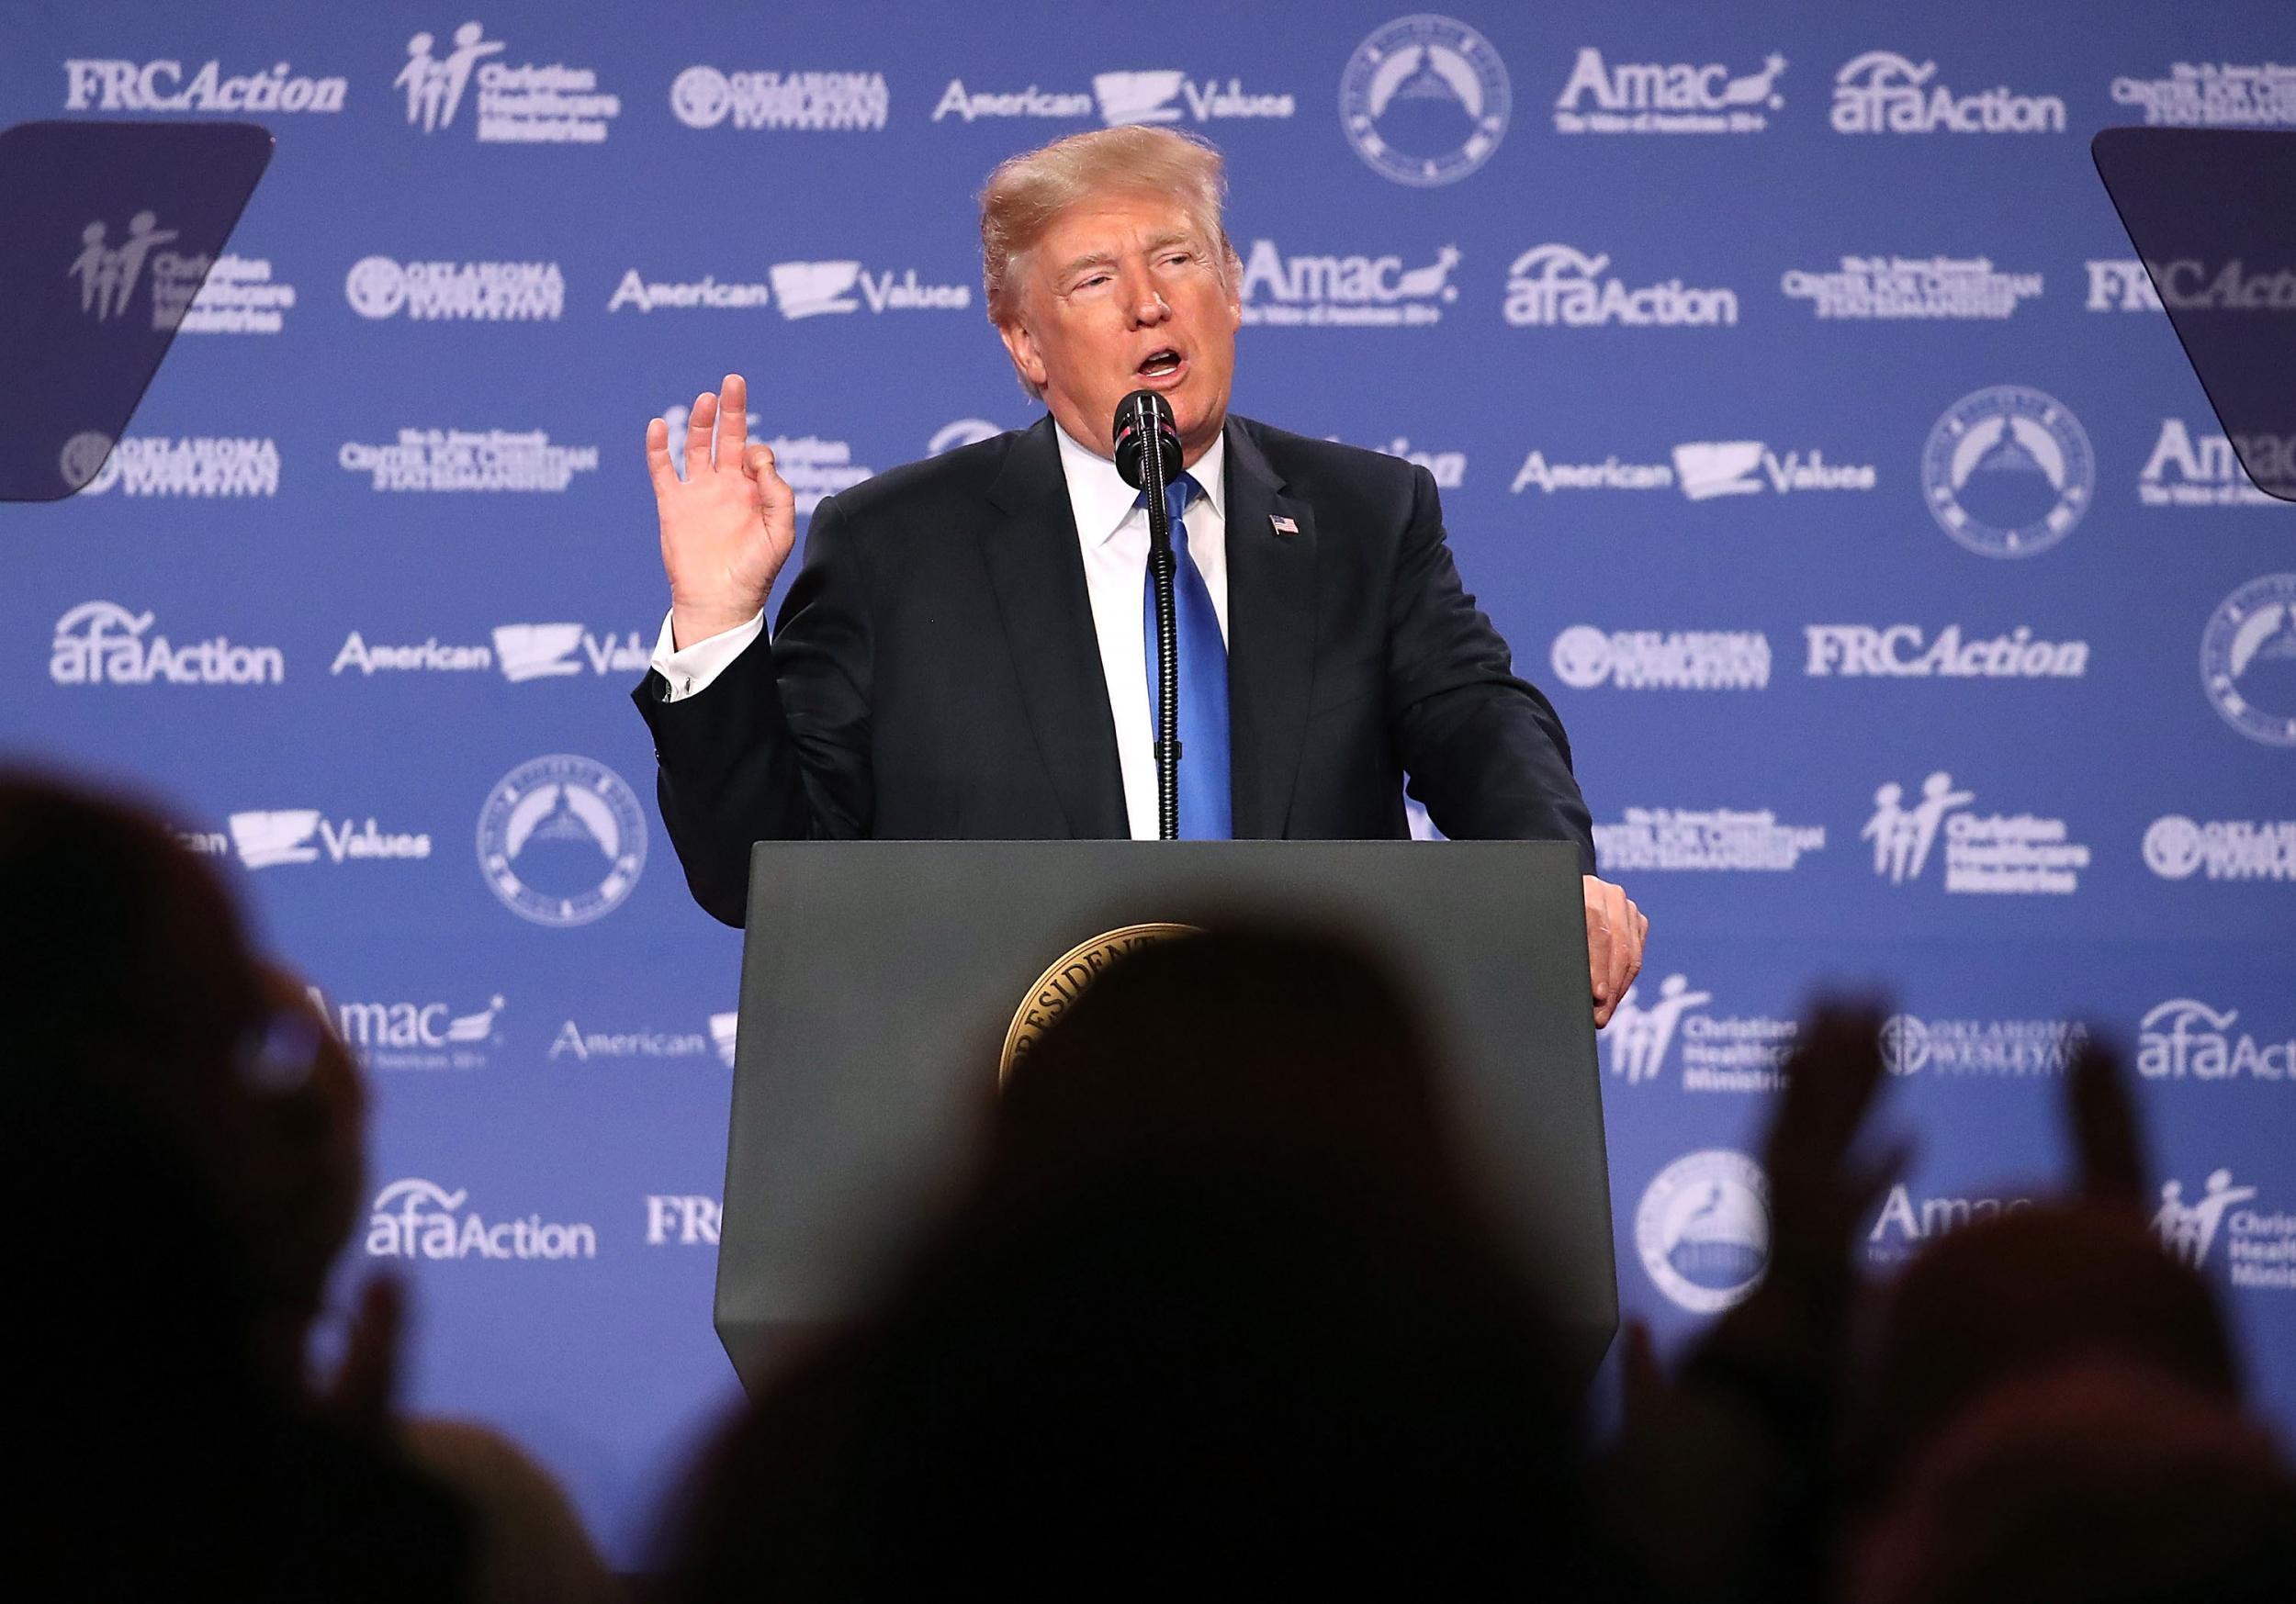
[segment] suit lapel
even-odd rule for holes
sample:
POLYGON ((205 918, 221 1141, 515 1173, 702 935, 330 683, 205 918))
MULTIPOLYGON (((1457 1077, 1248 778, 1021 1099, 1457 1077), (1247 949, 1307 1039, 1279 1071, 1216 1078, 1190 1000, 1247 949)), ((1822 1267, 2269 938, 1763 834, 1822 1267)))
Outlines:
POLYGON ((1261 452, 1244 420, 1232 418, 1227 425, 1226 549, 1229 578, 1232 800, 1236 837, 1277 839, 1285 835, 1299 768, 1312 682, 1316 600, 1317 537, 1312 510, 1305 502, 1284 495, 1284 483, 1261 452), (1297 533, 1278 532, 1277 519, 1289 520, 1297 533))
POLYGON ((1074 837, 1122 837, 1130 835, 1115 735, 1074 516, 1049 416, 1017 436, 987 497, 1007 516, 982 527, 981 544, 1030 724, 1074 837))

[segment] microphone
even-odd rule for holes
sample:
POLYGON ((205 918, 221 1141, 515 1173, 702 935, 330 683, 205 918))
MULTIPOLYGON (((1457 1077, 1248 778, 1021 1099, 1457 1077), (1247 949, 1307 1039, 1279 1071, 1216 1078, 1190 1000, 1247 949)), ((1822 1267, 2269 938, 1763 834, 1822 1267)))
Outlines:
POLYGON ((1170 539, 1165 488, 1183 472, 1181 443, 1170 406, 1163 395, 1146 388, 1130 394, 1120 403, 1112 427, 1115 462, 1124 482, 1142 492, 1150 532, 1148 573, 1158 667, 1154 699, 1154 756, 1157 773, 1159 839, 1178 837, 1177 769, 1183 745, 1177 737, 1178 677, 1175 580, 1176 561, 1170 539))
POLYGON ((1160 470, 1155 477, 1160 484, 1168 484, 1182 472, 1181 443, 1170 406, 1163 394, 1144 388, 1128 395, 1119 405, 1113 425, 1114 457, 1120 477, 1134 489, 1144 488, 1145 441, 1155 439, 1160 470))

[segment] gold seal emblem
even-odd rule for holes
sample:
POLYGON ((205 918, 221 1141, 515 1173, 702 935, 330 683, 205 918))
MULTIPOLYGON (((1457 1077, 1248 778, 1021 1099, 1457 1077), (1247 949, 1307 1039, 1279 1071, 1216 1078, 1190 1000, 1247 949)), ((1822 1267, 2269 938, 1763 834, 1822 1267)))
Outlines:
POLYGON ((1108 931, 1077 945, 1051 965, 1029 989, 1012 1020, 1003 1048, 999 1071, 1000 1083, 1108 966, 1140 948, 1179 937, 1201 934, 1200 928, 1182 923, 1142 923, 1108 931))

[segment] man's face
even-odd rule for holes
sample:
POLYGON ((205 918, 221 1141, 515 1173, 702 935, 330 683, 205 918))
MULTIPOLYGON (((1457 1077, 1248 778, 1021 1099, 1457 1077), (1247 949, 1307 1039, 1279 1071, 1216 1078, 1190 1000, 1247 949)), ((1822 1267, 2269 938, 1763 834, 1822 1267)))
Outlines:
POLYGON ((1055 419, 1075 440, 1103 455, 1111 455, 1110 425, 1121 398, 1137 389, 1156 389, 1167 398, 1182 437, 1184 460, 1192 464, 1220 433, 1228 406, 1240 309, 1218 240, 1204 238, 1186 208, 1166 196, 1119 193, 1088 197, 1061 214, 1028 258, 1017 317, 999 330, 1017 367, 1041 390, 1055 419))

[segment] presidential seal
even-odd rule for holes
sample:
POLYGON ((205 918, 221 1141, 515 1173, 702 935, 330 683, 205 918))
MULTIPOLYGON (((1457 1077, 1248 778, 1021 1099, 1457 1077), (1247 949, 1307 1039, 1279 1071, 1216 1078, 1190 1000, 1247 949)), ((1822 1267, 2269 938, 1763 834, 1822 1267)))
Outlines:
POLYGON ((1997 386, 1964 396, 1942 415, 1930 432, 1921 459, 1921 477, 1929 508, 1943 532, 1972 553, 1993 557, 2024 557, 2054 547, 2078 522, 2094 495, 2094 462, 2084 427, 2066 407, 2043 392, 2019 386, 1997 386))
POLYGON ((562 928, 589 923, 611 912, 626 898, 640 876, 647 857, 647 830, 638 796, 616 772, 593 759, 576 755, 551 755, 524 763, 497 782, 483 806, 478 830, 478 854, 483 875, 497 897, 516 914, 538 924, 562 928))
POLYGON ((1419 15, 1397 19, 1374 31, 1354 52, 1343 74, 1339 97, 1343 129, 1361 158, 1381 175, 1400 184, 1426 188, 1456 182, 1477 170, 1496 149, 1508 126, 1512 94, 1504 65, 1491 42, 1474 28, 1447 17, 1419 15))
POLYGON ((2228 724, 2252 739, 2269 746, 2296 746, 2296 572, 2264 575, 2236 589, 2212 613, 2204 631, 2200 661, 2203 687, 2212 705, 2228 724))
POLYGON ((1746 1156, 1724 1149, 1690 1153, 1667 1167, 1648 1186, 1636 1214, 1635 1239, 1643 1265, 1657 1289, 1679 1307, 1697 1314, 1716 1314, 1744 1300, 1759 1284, 1767 1267, 1769 1245, 1768 1184, 1760 1168, 1746 1156))
POLYGON ((1177 937, 1202 934, 1200 927, 1178 923, 1142 923, 1109 930, 1077 945, 1052 964, 1029 989, 1011 1022, 1003 1047, 999 1070, 1000 1084, 1101 973, 1120 959, 1141 948, 1177 937))

